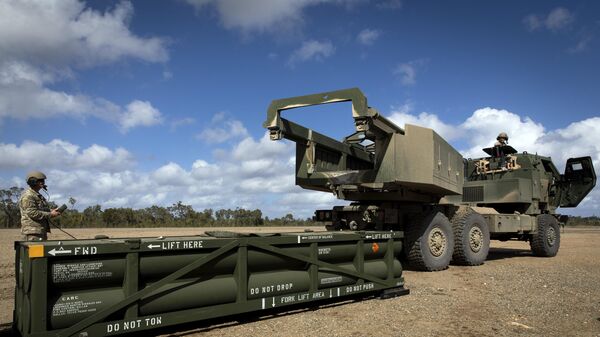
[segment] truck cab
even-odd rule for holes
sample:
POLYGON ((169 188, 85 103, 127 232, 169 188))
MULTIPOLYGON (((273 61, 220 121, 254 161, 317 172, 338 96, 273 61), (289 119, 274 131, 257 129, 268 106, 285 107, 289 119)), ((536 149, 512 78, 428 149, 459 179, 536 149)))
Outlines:
POLYGON ((481 207, 490 207, 501 213, 516 213, 534 215, 545 213, 554 213, 558 207, 576 207, 595 186, 596 176, 593 166, 591 157, 568 158, 564 174, 560 174, 553 163, 551 158, 525 152, 519 153, 510 146, 501 146, 482 149, 490 156, 474 159, 465 159, 465 180, 461 202, 481 207))

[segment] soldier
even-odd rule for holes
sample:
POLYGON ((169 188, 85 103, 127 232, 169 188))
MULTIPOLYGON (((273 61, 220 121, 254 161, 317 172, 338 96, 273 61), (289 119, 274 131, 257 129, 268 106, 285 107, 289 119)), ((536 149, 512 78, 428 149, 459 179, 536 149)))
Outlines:
POLYGON ((56 209, 50 209, 46 199, 38 192, 42 189, 46 190, 47 186, 45 184, 46 175, 38 171, 31 171, 26 177, 29 188, 24 191, 21 196, 19 202, 21 217, 21 232, 24 241, 43 241, 47 240, 47 233, 50 232, 49 219, 60 215, 61 213, 56 209))
POLYGON ((503 146, 507 145, 508 141, 508 136, 506 132, 500 132, 497 137, 497 140, 494 145, 494 153, 493 157, 500 158, 499 165, 499 167, 503 170, 507 170, 506 165, 505 156, 502 149, 503 146))
POLYGON ((507 145, 508 143, 508 136, 506 132, 500 132, 498 136, 497 135, 497 140, 495 144, 494 145, 495 147, 507 145))

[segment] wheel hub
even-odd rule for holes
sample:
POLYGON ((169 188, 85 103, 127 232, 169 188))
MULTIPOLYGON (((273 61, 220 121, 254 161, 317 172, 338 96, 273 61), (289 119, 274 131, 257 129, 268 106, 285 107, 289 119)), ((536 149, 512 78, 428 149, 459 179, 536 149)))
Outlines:
POLYGON ((430 232, 428 238, 429 247, 430 251, 433 256, 438 257, 442 255, 445 251, 447 246, 447 239, 443 231, 439 228, 433 228, 430 232))
POLYGON ((483 234, 480 228, 478 227, 472 227, 469 232, 469 243, 470 249, 474 252, 479 252, 481 249, 483 245, 483 234))
POLYGON ((556 241, 556 236, 557 236, 554 228, 550 226, 547 229, 547 241, 549 245, 550 246, 554 246, 554 245, 556 241))

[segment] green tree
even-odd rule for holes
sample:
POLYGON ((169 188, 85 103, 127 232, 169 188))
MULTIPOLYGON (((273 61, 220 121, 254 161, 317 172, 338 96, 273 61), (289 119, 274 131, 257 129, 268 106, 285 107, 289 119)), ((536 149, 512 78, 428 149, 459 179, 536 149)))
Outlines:
POLYGON ((12 187, 8 189, 4 189, 0 190, 0 209, 4 216, 4 220, 2 224, 3 228, 16 228, 20 227, 20 214, 18 202, 20 196, 24 189, 17 187, 12 187))

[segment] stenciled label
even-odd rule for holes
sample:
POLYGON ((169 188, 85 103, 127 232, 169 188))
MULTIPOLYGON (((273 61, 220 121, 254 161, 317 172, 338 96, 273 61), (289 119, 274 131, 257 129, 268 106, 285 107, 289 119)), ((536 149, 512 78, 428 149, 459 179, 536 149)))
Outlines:
POLYGON ((320 280, 320 284, 323 285, 337 283, 342 282, 343 279, 342 276, 334 276, 336 277, 331 277, 323 278, 320 280))
POLYGON ((323 248, 318 248, 318 255, 327 255, 331 253, 331 248, 329 247, 321 247, 323 248))
MULTIPOLYGON (((368 291, 376 289, 374 283, 366 283, 364 284, 360 284, 349 286, 342 288, 339 287, 311 292, 304 292, 285 295, 278 297, 263 297, 260 302, 261 308, 262 309, 272 308, 281 305, 287 305, 299 302, 303 302, 338 297, 355 293, 368 291)), ((396 285, 402 285, 401 282, 396 285)))
POLYGON ((259 287, 250 287, 249 290, 250 295, 255 295, 269 293, 287 291, 291 290, 293 287, 293 283, 281 283, 283 284, 270 285, 259 287))
POLYGON ((147 248, 153 250, 167 250, 190 249, 194 249, 203 248, 203 240, 189 240, 185 241, 167 241, 155 243, 150 243, 146 245, 147 248))
POLYGON ((364 291, 370 290, 374 289, 374 284, 372 283, 365 283, 365 284, 349 286, 345 288, 347 294, 364 291))
POLYGON ((92 262, 68 263, 57 263, 52 266, 52 279, 54 283, 65 283, 76 280, 97 279, 102 279, 111 277, 114 274, 110 271, 103 271, 104 263, 101 261, 96 261, 92 262))
POLYGON ((331 234, 320 234, 316 235, 298 235, 297 237, 297 241, 298 243, 305 242, 310 242, 333 239, 333 235, 331 234))
POLYGON ((365 236, 366 239, 372 239, 376 240, 381 239, 388 239, 393 238, 393 234, 391 233, 372 233, 365 236))
POLYGON ((94 255, 98 254, 98 248, 95 246, 86 246, 66 247, 61 246, 57 248, 53 248, 46 253, 56 257, 62 256, 75 255, 94 255))
POLYGON ((303 237, 303 239, 312 240, 320 240, 333 239, 333 235, 331 234, 322 234, 318 235, 309 235, 305 237, 303 237))
POLYGON ((121 321, 114 323, 110 323, 106 325, 106 334, 117 333, 122 333, 125 331, 130 331, 152 327, 158 326, 162 324, 162 316, 155 316, 157 317, 152 317, 121 321))
POLYGON ((102 300, 91 300, 87 301, 79 299, 79 297, 75 295, 71 296, 61 296, 60 301, 55 304, 52 309, 52 316, 63 316, 68 315, 79 314, 92 313, 97 311, 98 306, 102 304, 102 300))

